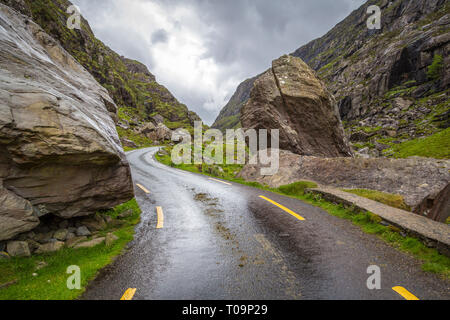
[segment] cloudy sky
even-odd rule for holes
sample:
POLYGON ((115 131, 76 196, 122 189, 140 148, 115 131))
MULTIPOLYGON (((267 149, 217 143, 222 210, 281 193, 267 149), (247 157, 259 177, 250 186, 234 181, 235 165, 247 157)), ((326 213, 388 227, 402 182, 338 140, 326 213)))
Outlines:
POLYGON ((157 77, 157 81, 167 87, 180 101, 199 114, 207 124, 211 124, 233 93, 239 83, 268 69, 272 60, 286 53, 292 52, 302 45, 324 34, 352 11, 360 6, 366 0, 191 0, 71 0, 81 9, 81 13, 87 18, 97 37, 118 53, 146 64, 151 72, 157 77))

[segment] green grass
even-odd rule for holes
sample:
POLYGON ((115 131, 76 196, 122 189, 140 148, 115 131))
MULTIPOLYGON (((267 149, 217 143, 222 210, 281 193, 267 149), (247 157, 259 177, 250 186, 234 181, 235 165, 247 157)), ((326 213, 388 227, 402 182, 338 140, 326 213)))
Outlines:
POLYGON ((405 158, 413 156, 417 156, 433 158, 438 159, 450 159, 450 128, 447 129, 428 137, 424 138, 411 140, 397 145, 393 145, 391 149, 386 150, 386 152, 393 152, 393 156, 396 158, 405 158))
POLYGON ((304 194, 306 189, 313 188, 317 188, 318 186, 317 184, 313 182, 304 181, 300 181, 292 184, 281 186, 278 189, 280 192, 286 195, 302 195, 304 194))
MULTIPOLYGON (((320 195, 316 195, 309 193, 305 193, 306 189, 317 187, 315 183, 307 181, 301 181, 288 185, 281 186, 278 188, 271 188, 268 186, 264 186, 257 182, 252 182, 246 181, 233 175, 221 175, 220 178, 233 182, 290 197, 295 198, 312 205, 320 208, 332 215, 350 221, 355 225, 359 227, 365 232, 377 236, 393 247, 414 257, 422 261, 422 270, 437 274, 450 281, 450 258, 440 254, 436 249, 426 247, 421 241, 416 238, 401 235, 401 230, 393 226, 388 227, 381 224, 382 219, 378 216, 369 212, 358 213, 351 206, 350 208, 335 204, 325 200, 320 195)), ((214 175, 202 172, 190 165, 175 165, 171 163, 170 156, 155 156, 159 161, 163 163, 180 169, 203 174, 210 176, 214 175)))
POLYGON ((0 260, 0 284, 16 281, 18 282, 6 288, 0 289, 0 300, 69 300, 78 298, 84 291, 88 283, 95 278, 100 269, 111 263, 115 257, 123 251, 127 243, 133 239, 134 233, 134 227, 140 220, 140 209, 135 199, 104 213, 114 218, 123 211, 132 209, 135 214, 123 220, 127 223, 122 227, 116 230, 111 227, 101 232, 100 235, 112 232, 120 238, 110 248, 103 244, 90 248, 76 249, 65 248, 58 252, 24 258, 12 258, 8 260, 0 260), (81 268, 82 290, 69 290, 66 285, 67 278, 71 276, 65 272, 70 265, 77 265, 81 268), (40 261, 45 261, 48 265, 40 270, 35 270, 40 261), (38 273, 34 278, 33 273, 38 273))
POLYGON ((150 147, 153 146, 153 141, 145 136, 136 133, 131 129, 126 130, 120 127, 116 127, 119 137, 127 139, 132 141, 140 148, 150 147))
POLYGON ((391 194, 378 191, 374 190, 362 189, 344 189, 343 191, 355 194, 359 196, 367 198, 396 208, 408 211, 411 211, 411 209, 405 202, 403 196, 395 194, 391 194))
MULTIPOLYGON (((223 159, 223 164, 212 165, 204 164, 199 165, 191 164, 185 164, 177 165, 173 164, 171 159, 171 155, 172 147, 165 147, 168 154, 164 155, 159 155, 157 152, 156 157, 158 161, 164 164, 169 166, 178 168, 187 171, 204 174, 215 177, 227 179, 232 179, 236 177, 236 173, 240 172, 243 166, 238 164, 231 165, 225 164, 225 159, 223 159)), ((225 153, 226 145, 223 146, 225 153)), ((205 147, 203 145, 203 150, 205 147)))

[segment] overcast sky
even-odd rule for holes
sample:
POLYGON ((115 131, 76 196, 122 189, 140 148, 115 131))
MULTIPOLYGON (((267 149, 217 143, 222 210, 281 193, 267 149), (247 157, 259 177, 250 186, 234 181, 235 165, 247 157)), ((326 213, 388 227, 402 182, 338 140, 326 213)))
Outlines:
POLYGON ((80 8, 83 15, 89 22, 96 36, 119 54, 146 64, 151 72, 156 76, 158 82, 166 86, 180 102, 184 103, 210 125, 234 92, 239 83, 264 71, 270 67, 271 61, 284 54, 292 52, 307 42, 323 35, 355 9, 365 2, 364 0, 114 0, 71 0, 80 8))

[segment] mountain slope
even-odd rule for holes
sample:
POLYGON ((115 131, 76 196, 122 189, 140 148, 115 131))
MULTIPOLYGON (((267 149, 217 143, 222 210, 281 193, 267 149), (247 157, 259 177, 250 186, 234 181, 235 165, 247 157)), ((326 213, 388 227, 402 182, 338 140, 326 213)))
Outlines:
MULTIPOLYGON (((292 55, 301 58, 315 70, 338 100, 341 116, 348 134, 356 149, 369 148, 372 156, 388 155, 399 155, 393 151, 407 141, 436 134, 449 127, 450 104, 449 93, 450 74, 449 70, 450 62, 450 6, 447 0, 408 0, 382 1, 370 0, 351 14, 324 36, 311 42, 295 51, 292 55), (366 23, 368 18, 367 7, 373 4, 379 5, 382 10, 382 30, 368 30, 366 23)), ((238 116, 235 108, 232 116, 238 116)), ((245 104, 247 100, 243 100, 240 105, 245 104)), ((444 138, 449 138, 447 133, 444 138)))
POLYGON ((378 151, 387 150, 383 154, 390 155, 389 147, 418 137, 429 136, 449 127, 449 106, 450 62, 448 53, 450 49, 450 6, 448 1, 442 0, 421 1, 417 0, 375 1, 371 0, 354 12, 323 37, 300 48, 292 54, 303 59, 317 71, 319 76, 325 80, 339 102, 340 112, 352 141, 358 147, 369 147, 374 149, 372 154, 379 155, 378 151), (366 28, 367 7, 373 4, 381 5, 382 13, 382 29, 370 31, 366 28))
POLYGON ((240 84, 230 100, 227 104, 221 111, 219 115, 212 126, 212 127, 223 131, 226 129, 237 128, 241 127, 240 119, 240 112, 244 104, 248 101, 250 97, 250 93, 255 81, 258 77, 258 76, 246 80, 240 84))
POLYGON ((66 0, 0 0, 3 3, 10 6, 24 14, 29 16, 64 47, 76 60, 86 68, 102 86, 106 88, 119 108, 119 117, 121 121, 119 132, 121 136, 149 143, 146 138, 136 138, 136 134, 143 125, 157 115, 164 117, 165 124, 172 129, 181 127, 188 128, 193 127, 193 122, 201 118, 182 104, 163 86, 158 84, 154 76, 148 71, 147 67, 139 62, 120 56, 95 37, 87 21, 82 17, 81 22, 81 30, 67 28, 66 24, 69 16, 66 12, 67 8, 73 4, 66 0))

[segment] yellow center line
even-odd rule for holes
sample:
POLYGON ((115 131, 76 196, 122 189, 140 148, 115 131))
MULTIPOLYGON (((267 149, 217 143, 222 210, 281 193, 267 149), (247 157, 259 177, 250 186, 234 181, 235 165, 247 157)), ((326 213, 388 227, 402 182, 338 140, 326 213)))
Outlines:
POLYGON ((211 180, 222 183, 227 185, 232 186, 232 184, 230 183, 225 182, 217 179, 211 178, 208 179, 211 180))
POLYGON ((156 229, 162 229, 164 225, 164 220, 163 209, 161 207, 157 207, 156 209, 157 213, 157 220, 158 220, 156 229))
POLYGON ((150 194, 150 191, 145 188, 145 187, 140 184, 136 184, 139 188, 143 190, 145 193, 150 194))
POLYGON ((130 288, 126 290, 124 294, 120 300, 132 300, 136 292, 136 288, 130 288))
POLYGON ((392 289, 400 295, 407 300, 419 300, 419 298, 418 298, 403 287, 399 286, 394 287, 392 289))
POLYGON ((296 218, 301 221, 303 221, 306 219, 291 210, 276 202, 270 199, 263 196, 258 196, 261 198, 269 202, 285 211, 290 214, 296 218))

